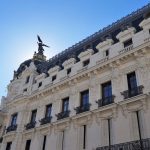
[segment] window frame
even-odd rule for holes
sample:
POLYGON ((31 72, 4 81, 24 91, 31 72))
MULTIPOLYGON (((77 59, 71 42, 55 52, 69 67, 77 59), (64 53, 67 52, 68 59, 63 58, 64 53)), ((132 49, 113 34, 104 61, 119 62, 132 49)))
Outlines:
POLYGON ((89 89, 85 90, 84 91, 80 92, 80 105, 82 107, 86 106, 87 104, 89 104, 89 89), (84 96, 86 96, 85 98, 84 96), (84 95, 85 94, 85 95, 84 95), (87 98, 87 99, 86 98, 87 98), (85 99, 86 99, 86 100, 85 99), (86 101, 86 102, 85 102, 86 101))

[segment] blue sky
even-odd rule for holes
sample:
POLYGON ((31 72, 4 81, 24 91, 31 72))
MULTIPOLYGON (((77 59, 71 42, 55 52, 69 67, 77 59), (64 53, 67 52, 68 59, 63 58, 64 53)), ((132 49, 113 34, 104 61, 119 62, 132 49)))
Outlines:
POLYGON ((50 49, 45 49, 45 55, 49 58, 88 36, 117 20, 143 6, 150 2, 149 0, 0 0, 0 66, 0 97, 7 94, 7 86, 12 78, 13 76, 13 71, 17 69, 21 63, 27 59, 32 58, 33 54, 37 49, 37 41, 36 37, 38 33, 47 45, 50 45, 50 49))

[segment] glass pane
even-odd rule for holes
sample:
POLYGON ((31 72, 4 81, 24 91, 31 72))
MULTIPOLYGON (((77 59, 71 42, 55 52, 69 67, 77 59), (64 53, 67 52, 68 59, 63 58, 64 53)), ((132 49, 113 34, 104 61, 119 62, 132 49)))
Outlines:
POLYGON ((69 98, 65 98, 67 99, 63 99, 63 103, 62 110, 63 112, 68 111, 69 105, 69 98))
POLYGON ((102 84, 102 98, 107 98, 112 96, 112 89, 111 82, 106 82, 108 83, 102 84))
POLYGON ((46 112, 45 117, 50 117, 51 115, 51 111, 52 105, 47 105, 46 108, 46 112))
POLYGON ((37 110, 33 110, 35 111, 32 111, 31 122, 35 122, 36 118, 36 116, 37 110))
POLYGON ((85 91, 81 93, 81 106, 87 105, 89 102, 89 91, 85 91))

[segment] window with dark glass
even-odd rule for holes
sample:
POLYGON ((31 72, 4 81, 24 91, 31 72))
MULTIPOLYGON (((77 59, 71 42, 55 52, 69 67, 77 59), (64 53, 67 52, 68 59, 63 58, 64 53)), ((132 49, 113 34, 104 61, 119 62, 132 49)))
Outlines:
POLYGON ((127 74, 128 88, 130 90, 132 90, 136 88, 137 86, 136 76, 135 72, 133 72, 128 74, 127 74))
POLYGON ((124 44, 124 48, 125 48, 133 44, 132 39, 132 38, 128 40, 123 43, 124 44))
POLYGON ((45 118, 51 117, 52 105, 53 104, 50 104, 46 106, 45 118))
POLYGON ((68 97, 62 100, 62 112, 65 112, 69 110, 69 97, 68 97))
POLYGON ((26 84, 29 83, 30 76, 27 76, 25 84, 26 82, 26 84))
POLYGON ((71 72, 71 68, 68 68, 67 70, 67 74, 68 76, 71 72))
POLYGON ((86 125, 83 125, 83 149, 87 148, 86 147, 86 125))
POLYGON ((46 144, 46 140, 47 136, 45 135, 44 137, 42 150, 45 150, 46 144))
POLYGON ((83 67, 88 66, 90 62, 90 59, 86 59, 88 60, 83 61, 83 67))
POLYGON ((27 140, 26 143, 25 150, 30 150, 31 140, 27 140))
POLYGON ((56 81, 56 75, 52 76, 52 83, 55 79, 56 81))
POLYGON ((11 150, 11 148, 12 142, 8 142, 6 146, 6 150, 11 150))
POLYGON ((108 82, 107 82, 103 84, 102 85, 102 98, 104 99, 112 96, 112 90, 111 81, 110 81, 108 82))
POLYGON ((17 112, 15 115, 14 113, 11 117, 11 126, 13 126, 17 124, 17 112))
POLYGON ((38 88, 39 87, 43 86, 42 85, 42 82, 39 82, 38 88))
POLYGON ((31 116, 31 121, 29 122, 34 123, 35 123, 37 110, 33 110, 31 116))
POLYGON ((85 106, 85 105, 89 104, 89 90, 87 90, 82 92, 81 93, 81 106, 85 106))
POLYGON ((107 50, 106 49, 105 54, 106 57, 109 56, 109 50, 107 50))
POLYGON ((23 91, 23 92, 27 92, 27 88, 26 87, 23 91))

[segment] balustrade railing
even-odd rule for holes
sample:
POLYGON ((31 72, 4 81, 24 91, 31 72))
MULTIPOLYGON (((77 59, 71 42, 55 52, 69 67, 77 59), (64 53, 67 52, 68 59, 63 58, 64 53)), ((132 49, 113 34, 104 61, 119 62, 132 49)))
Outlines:
POLYGON ((91 104, 85 104, 87 105, 83 105, 75 108, 76 112, 76 114, 82 113, 83 112, 91 110, 90 109, 91 104))
POLYGON ((113 145, 101 147, 97 147, 96 150, 150 150, 150 139, 148 138, 149 139, 145 139, 134 141, 123 143, 113 145))
POLYGON ((70 111, 69 110, 67 111, 61 112, 57 114, 56 113, 57 119, 58 120, 63 119, 69 117, 70 111))
POLYGON ((143 90, 144 86, 142 85, 136 87, 132 89, 131 89, 121 92, 121 95, 125 96, 124 97, 124 99, 130 98, 134 96, 136 96, 142 94, 143 94, 143 90))
POLYGON ((100 107, 114 103, 114 98, 116 97, 114 95, 100 99, 97 101, 95 102, 99 105, 97 106, 100 107))

